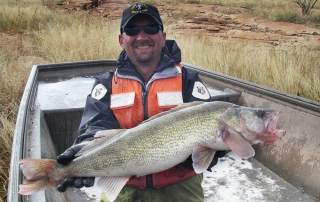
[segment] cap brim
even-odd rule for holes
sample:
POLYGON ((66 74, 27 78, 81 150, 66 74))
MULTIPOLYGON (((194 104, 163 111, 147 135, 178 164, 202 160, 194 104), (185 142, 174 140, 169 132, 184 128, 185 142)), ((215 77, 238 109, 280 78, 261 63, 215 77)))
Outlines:
POLYGON ((147 15, 151 17, 152 17, 152 18, 159 26, 163 26, 161 22, 160 22, 153 16, 147 13, 139 13, 132 15, 122 26, 121 28, 125 28, 130 21, 135 17, 139 15, 147 15))

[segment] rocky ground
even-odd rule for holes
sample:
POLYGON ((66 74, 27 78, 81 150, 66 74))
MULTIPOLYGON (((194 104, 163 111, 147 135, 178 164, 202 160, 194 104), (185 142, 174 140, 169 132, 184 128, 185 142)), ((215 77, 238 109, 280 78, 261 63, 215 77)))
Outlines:
MULTIPOLYGON (((320 48, 320 29, 314 28, 299 24, 278 22, 273 22, 263 19, 256 18, 249 15, 251 9, 243 7, 231 7, 211 6, 200 4, 170 4, 156 3, 165 25, 165 29, 175 30, 175 32, 193 35, 206 35, 213 39, 218 38, 224 38, 230 40, 239 40, 250 41, 256 44, 263 43, 284 47, 294 45, 311 45, 320 48), (225 14, 227 10, 231 13, 241 13, 239 14, 225 14)), ((97 7, 91 10, 92 14, 108 19, 120 19, 122 14, 123 9, 129 5, 120 1, 105 0, 96 2, 97 7)), ((90 0, 78 0, 71 3, 65 3, 55 6, 55 8, 61 8, 73 11, 80 10, 86 8, 95 7, 90 0)))

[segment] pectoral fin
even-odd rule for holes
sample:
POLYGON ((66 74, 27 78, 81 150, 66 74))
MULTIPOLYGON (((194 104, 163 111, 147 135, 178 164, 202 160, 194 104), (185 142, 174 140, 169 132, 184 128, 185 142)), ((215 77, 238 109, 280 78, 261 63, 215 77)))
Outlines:
POLYGON ((210 164, 213 160, 216 150, 211 149, 206 147, 197 147, 193 149, 192 157, 193 163, 193 167, 196 173, 200 173, 204 172, 208 168, 210 164))
POLYGON ((235 130, 234 133, 230 133, 226 131, 222 131, 223 135, 222 136, 224 141, 235 154, 244 159, 250 158, 250 157, 254 156, 255 152, 251 145, 239 134, 236 134, 235 130))
POLYGON ((113 202, 117 197, 124 186, 129 179, 131 177, 101 177, 97 182, 97 186, 104 192, 107 198, 110 202, 113 202))

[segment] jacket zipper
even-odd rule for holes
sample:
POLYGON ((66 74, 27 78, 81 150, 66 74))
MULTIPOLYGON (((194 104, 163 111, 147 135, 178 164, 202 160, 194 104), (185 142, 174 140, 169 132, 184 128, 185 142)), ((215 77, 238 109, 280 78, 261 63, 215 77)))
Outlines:
POLYGON ((147 100, 147 96, 148 92, 144 87, 142 95, 142 101, 144 112, 143 111, 144 115, 144 120, 148 119, 148 109, 147 104, 148 106, 147 100))
POLYGON ((149 81, 142 84, 143 88, 142 98, 142 102, 144 110, 144 120, 147 120, 149 118, 148 115, 148 99, 147 101, 148 96, 149 88, 151 84, 154 80, 154 79, 152 76, 149 81))
MULTIPOLYGON (((147 98, 148 96, 148 92, 149 86, 150 86, 152 81, 154 80, 152 79, 150 80, 149 81, 149 82, 143 84, 143 85, 142 102, 144 110, 144 120, 147 120, 149 118, 148 115, 148 102, 147 98)), ((146 188, 151 188, 153 187, 153 183, 152 174, 148 174, 150 175, 146 175, 146 188)))

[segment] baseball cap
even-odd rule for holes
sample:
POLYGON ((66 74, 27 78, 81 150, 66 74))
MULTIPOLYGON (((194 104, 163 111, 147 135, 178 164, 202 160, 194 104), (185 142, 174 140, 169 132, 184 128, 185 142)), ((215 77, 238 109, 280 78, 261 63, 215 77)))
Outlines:
POLYGON ((154 20, 161 28, 163 31, 163 24, 159 14, 158 9, 154 6, 149 4, 143 3, 136 3, 128 7, 123 11, 120 27, 120 33, 124 27, 125 28, 132 18, 138 15, 148 15, 154 19, 154 20))

